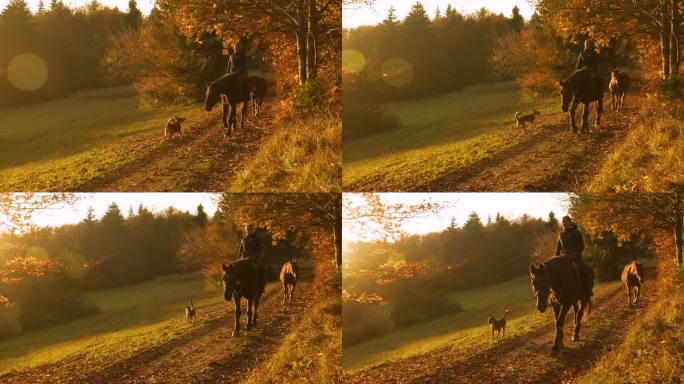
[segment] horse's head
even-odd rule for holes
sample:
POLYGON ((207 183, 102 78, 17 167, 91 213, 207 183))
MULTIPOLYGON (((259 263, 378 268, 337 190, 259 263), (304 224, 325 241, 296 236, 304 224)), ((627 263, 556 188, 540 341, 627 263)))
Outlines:
POLYGON ((211 111, 214 106, 218 103, 221 98, 220 93, 217 88, 215 82, 210 82, 205 85, 207 86, 205 100, 205 107, 206 111, 211 111))
POLYGON ((236 278, 234 265, 230 264, 226 265, 227 264, 222 264, 223 274, 222 278, 224 287, 224 297, 226 301, 230 301, 232 297, 234 292, 237 290, 238 286, 237 278, 236 278))
POLYGON ((568 80, 560 80, 559 84, 560 84, 561 88, 560 92, 562 99, 562 108, 563 112, 569 112, 569 106, 573 98, 573 92, 570 87, 568 80))
POLYGON ((550 292, 550 287, 548 281, 546 277, 545 268, 543 264, 538 267, 531 263, 530 268, 530 274, 533 291, 537 301, 536 307, 539 311, 543 313, 546 309, 548 304, 550 292))
POLYGON ((640 284, 644 283, 643 282, 644 274, 644 264, 642 263, 635 263, 636 267, 637 277, 638 279, 640 284))

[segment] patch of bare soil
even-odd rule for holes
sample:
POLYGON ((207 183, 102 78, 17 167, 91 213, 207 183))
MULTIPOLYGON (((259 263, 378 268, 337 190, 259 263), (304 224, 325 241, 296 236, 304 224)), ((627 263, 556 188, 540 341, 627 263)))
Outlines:
POLYGON ((539 384, 570 383, 591 367, 608 352, 620 343, 629 329, 631 324, 643 314, 654 299, 652 295, 646 293, 639 304, 630 308, 626 302, 624 288, 620 287, 610 294, 594 301, 590 318, 583 323, 580 342, 571 342, 573 316, 572 311, 567 317, 564 329, 565 333, 565 347, 557 357, 553 357, 550 352, 556 328, 549 317, 548 327, 540 327, 519 337, 507 338, 488 349, 471 353, 457 352, 449 346, 432 352, 398 361, 386 363, 345 376, 344 384, 365 383, 390 383, 394 384, 421 383, 469 383, 530 383, 539 384))
POLYGON ((261 115, 255 127, 252 119, 248 119, 243 130, 238 126, 231 138, 225 138, 223 134, 224 130, 218 114, 184 130, 182 141, 172 140, 162 142, 161 132, 141 136, 138 145, 149 148, 148 154, 139 160, 108 172, 102 176, 75 187, 76 191, 98 192, 111 191, 164 192, 172 191, 181 192, 220 192, 228 190, 238 172, 255 156, 262 142, 273 130, 271 117, 261 115))
POLYGON ((555 115, 540 119, 537 127, 521 132, 526 137, 517 145, 467 167, 456 169, 426 185, 417 185, 414 191, 529 191, 544 192, 567 191, 582 191, 598 172, 607 158, 624 139, 630 127, 638 118, 638 111, 634 108, 627 108, 618 114, 606 108, 603 124, 599 127, 593 127, 590 134, 573 134, 570 130, 567 115, 555 115))
POLYGON ((296 325, 311 306, 314 295, 311 272, 302 270, 302 280, 297 284, 293 304, 282 305, 281 289, 277 289, 263 297, 259 307, 258 324, 251 330, 246 330, 246 301, 243 300, 243 314, 241 320, 241 336, 231 337, 234 319, 232 303, 223 303, 197 314, 207 319, 203 326, 167 343, 143 350, 124 360, 102 367, 90 367, 77 357, 15 373, 0 378, 0 382, 9 384, 30 383, 57 383, 72 384, 79 383, 98 384, 131 383, 170 384, 205 383, 241 383, 270 358, 280 345, 283 339, 296 325))

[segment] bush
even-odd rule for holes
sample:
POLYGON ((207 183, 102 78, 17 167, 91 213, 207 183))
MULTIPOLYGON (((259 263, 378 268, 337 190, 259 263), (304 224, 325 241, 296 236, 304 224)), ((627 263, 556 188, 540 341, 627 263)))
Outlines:
POLYGON ((394 323, 398 326, 404 326, 428 320, 450 313, 456 312, 461 310, 460 305, 453 302, 448 299, 446 290, 435 287, 427 281, 421 281, 417 279, 412 279, 401 283, 402 284, 391 300, 391 317, 394 323))
POLYGON ((386 304, 376 303, 363 303, 356 301, 344 301, 342 307, 343 315, 343 333, 342 337, 343 345, 346 346, 364 341, 388 332, 394 329, 394 323, 390 315, 390 310, 386 304))

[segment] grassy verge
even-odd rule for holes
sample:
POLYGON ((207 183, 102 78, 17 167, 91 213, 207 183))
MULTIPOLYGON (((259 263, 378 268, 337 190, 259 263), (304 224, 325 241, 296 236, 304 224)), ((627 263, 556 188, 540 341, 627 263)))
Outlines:
POLYGON ((576 382, 580 384, 612 384, 635 383, 680 383, 684 381, 684 317, 684 295, 679 294, 684 287, 682 283, 672 285, 667 291, 675 293, 669 294, 653 305, 636 325, 631 328, 624 341, 617 349, 607 355, 592 369, 576 382))
POLYGON ((250 376, 249 380, 244 384, 317 383, 331 384, 340 382, 341 372, 340 362, 341 358, 341 305, 339 296, 330 298, 319 303, 306 314, 302 321, 284 340, 266 366, 266 370, 250 376))
POLYGON ((73 190, 77 185, 137 159, 150 151, 151 147, 159 145, 161 140, 141 144, 138 136, 145 133, 158 132, 160 137, 168 117, 181 114, 191 122, 205 118, 205 112, 196 106, 176 106, 153 109, 142 106, 138 95, 125 88, 91 91, 45 103, 24 107, 3 110, 0 114, 0 191, 56 191, 73 190))
MULTIPOLYGON (((425 353, 438 348, 449 347, 459 350, 463 356, 491 347, 489 326, 485 323, 490 313, 498 317, 507 309, 511 311, 507 319, 507 337, 518 337, 540 326, 548 326, 552 321, 552 310, 540 315, 535 309, 528 277, 521 277, 500 284, 477 289, 461 291, 450 294, 450 299, 460 303, 464 310, 456 314, 440 317, 434 320, 399 329, 366 342, 343 347, 343 369, 347 372, 352 372, 387 362, 404 359, 419 354, 425 353)), ((617 282, 597 285, 595 295, 600 296, 612 291, 621 284, 617 282)))
POLYGON ((98 307, 100 313, 67 323, 20 335, 7 341, 0 343, 0 375, 13 370, 20 371, 31 367, 77 357, 87 366, 103 366, 125 359, 139 350, 166 342, 202 325, 204 320, 201 315, 205 308, 215 305, 223 301, 222 295, 207 285, 204 279, 194 274, 184 274, 164 277, 153 281, 117 289, 88 293, 86 299, 98 307), (191 325, 185 321, 183 309, 191 298, 198 309, 198 321, 191 325))
POLYGON ((623 144, 608 159, 606 163, 590 185, 590 191, 604 191, 608 190, 627 191, 637 190, 644 191, 660 191, 672 189, 668 185, 672 183, 684 184, 684 126, 681 121, 673 118, 661 118, 648 123, 641 124, 633 128, 623 144))
POLYGON ((230 191, 256 192, 286 192, 290 191, 303 192, 333 192, 340 191, 341 158, 341 122, 335 117, 314 117, 282 126, 262 145, 254 160, 237 177, 230 191))
POLYGON ((370 183, 375 190, 397 190, 412 185, 417 181, 424 183, 434 179, 455 168, 468 165, 513 146, 525 137, 512 128, 515 122, 514 115, 517 111, 526 112, 536 109, 544 115, 556 114, 558 106, 552 99, 534 102, 524 99, 520 91, 511 83, 473 87, 446 95, 422 100, 388 104, 385 108, 386 112, 397 120, 403 128, 361 139, 344 142, 344 186, 364 186, 370 183))

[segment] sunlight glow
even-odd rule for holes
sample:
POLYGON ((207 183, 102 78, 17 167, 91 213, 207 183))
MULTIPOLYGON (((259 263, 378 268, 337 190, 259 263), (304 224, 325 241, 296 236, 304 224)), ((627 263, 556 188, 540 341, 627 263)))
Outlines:
MULTIPOLYGON (((412 218, 401 222, 402 229, 408 234, 423 234, 445 230, 450 224, 453 217, 461 227, 472 212, 476 212, 484 224, 490 218, 494 219, 498 213, 509 219, 516 219, 526 214, 532 217, 546 219, 552 210, 558 219, 567 214, 568 208, 568 194, 558 193, 386 193, 381 195, 383 201, 387 204, 395 204, 399 203, 414 204, 429 201, 446 206, 439 213, 412 218)), ((382 238, 373 233, 363 232, 363 228, 356 225, 352 222, 344 221, 343 228, 343 240, 348 241, 371 240, 379 240, 382 238)), ((345 194, 344 199, 358 205, 364 201, 359 194, 345 194)))
POLYGON ((48 78, 48 68, 46 64, 41 58, 34 54, 27 53, 16 56, 11 59, 7 68, 7 78, 10 84, 16 88, 23 91, 36 91, 43 87, 48 78))
MULTIPOLYGON (((532 6, 527 0, 419 0, 424 6, 430 17, 433 18, 438 7, 443 15, 448 4, 451 4, 453 8, 461 13, 468 14, 475 12, 483 7, 495 13, 502 13, 508 17, 516 4, 520 8, 522 16, 529 20, 534 11, 532 6)), ((362 4, 343 8, 343 28, 354 28, 366 25, 374 25, 379 23, 386 18, 390 6, 396 7, 396 15, 399 20, 403 19, 408 13, 415 1, 375 0, 373 5, 362 4)))

